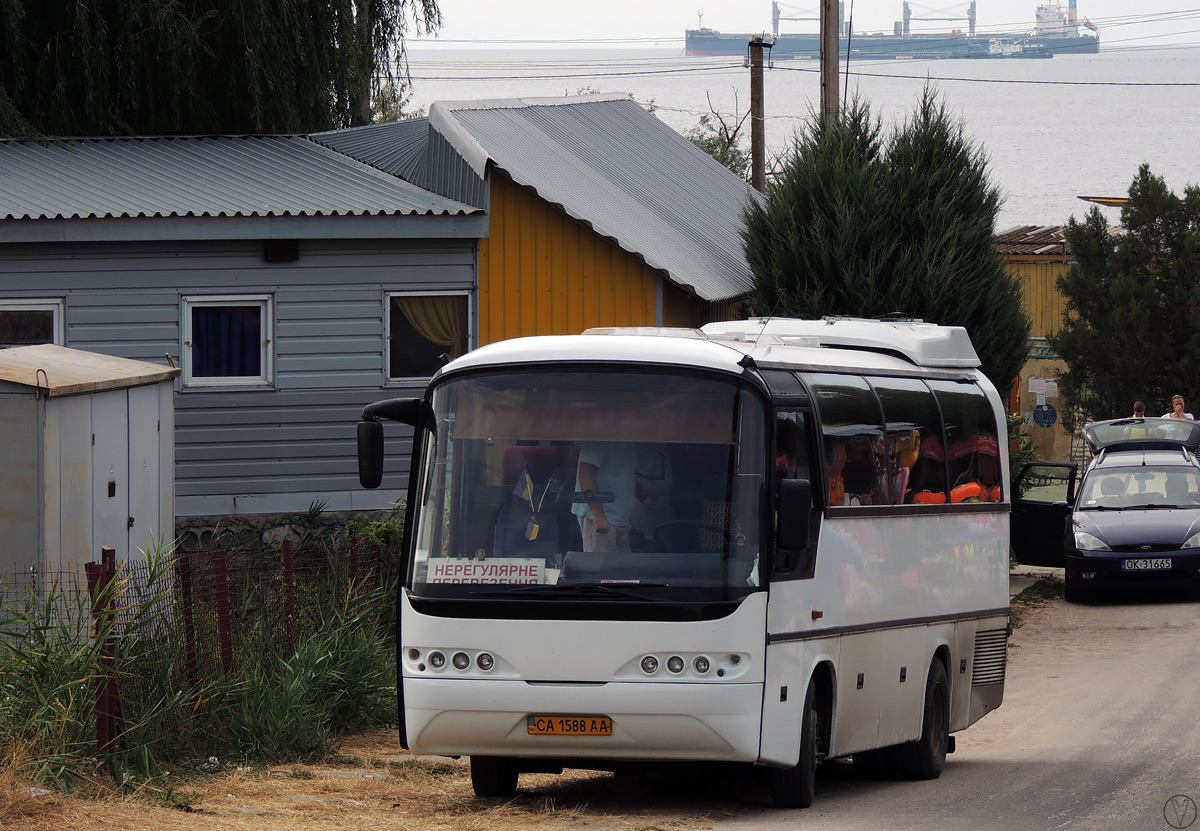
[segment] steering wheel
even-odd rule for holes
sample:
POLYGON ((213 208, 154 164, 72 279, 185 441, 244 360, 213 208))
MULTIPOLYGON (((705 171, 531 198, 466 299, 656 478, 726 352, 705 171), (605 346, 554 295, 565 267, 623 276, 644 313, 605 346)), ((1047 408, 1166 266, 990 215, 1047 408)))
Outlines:
POLYGON ((703 521, 682 519, 665 522, 656 526, 652 533, 654 543, 666 551, 678 553, 688 550, 688 541, 681 532, 694 529, 697 533, 702 530, 717 534, 721 537, 723 549, 727 550, 729 546, 729 534, 728 530, 716 524, 703 521))

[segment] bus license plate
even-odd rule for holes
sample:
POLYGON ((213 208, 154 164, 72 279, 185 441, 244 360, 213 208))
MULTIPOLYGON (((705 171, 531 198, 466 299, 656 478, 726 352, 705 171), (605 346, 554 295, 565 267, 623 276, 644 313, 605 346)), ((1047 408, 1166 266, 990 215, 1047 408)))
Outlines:
POLYGON ((1169 558, 1147 558, 1143 559, 1123 559, 1121 568, 1125 571, 1160 571, 1172 569, 1172 560, 1169 558))
POLYGON ((560 716, 550 715, 529 715, 527 719, 527 731, 529 735, 605 736, 612 736, 612 721, 610 717, 594 715, 560 716))

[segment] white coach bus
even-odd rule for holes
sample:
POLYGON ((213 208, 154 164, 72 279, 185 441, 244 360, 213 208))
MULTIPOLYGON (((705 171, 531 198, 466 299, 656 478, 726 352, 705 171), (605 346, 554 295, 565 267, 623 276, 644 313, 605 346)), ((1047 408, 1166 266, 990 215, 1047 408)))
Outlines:
POLYGON ((1001 704, 1008 630, 1009 492, 1006 430, 1002 405, 963 329, 922 323, 832 318, 818 321, 777 319, 716 323, 700 329, 618 329, 510 340, 477 349, 441 368, 422 399, 383 401, 366 407, 359 428, 359 474, 366 488, 379 485, 383 468, 383 418, 415 428, 397 634, 401 744, 417 753, 470 756, 473 789, 480 796, 511 796, 521 772, 619 768, 631 762, 717 760, 768 767, 776 804, 805 808, 813 800, 815 767, 823 760, 850 756, 869 773, 919 779, 937 778, 959 732, 1001 704))

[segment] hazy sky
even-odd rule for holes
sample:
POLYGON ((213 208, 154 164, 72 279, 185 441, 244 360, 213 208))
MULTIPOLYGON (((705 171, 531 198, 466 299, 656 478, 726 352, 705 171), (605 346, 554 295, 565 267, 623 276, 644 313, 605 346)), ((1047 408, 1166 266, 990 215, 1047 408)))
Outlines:
MULTIPOLYGON (((436 39, 461 48, 463 41, 489 41, 486 46, 496 46, 495 41, 520 40, 525 47, 532 41, 544 41, 547 47, 566 41, 573 43, 614 39, 613 47, 642 46, 681 47, 684 29, 697 27, 702 12, 704 26, 727 32, 770 32, 771 8, 770 0, 591 0, 515 0, 506 4, 488 0, 438 0, 445 22, 436 39)), ((1104 44, 1200 43, 1200 0, 1078 0, 1078 15, 1101 26, 1104 44)), ((1020 31, 1033 28, 1038 0, 977 0, 977 31, 1020 31)), ((891 31, 893 22, 902 16, 900 0, 847 0, 847 15, 852 10, 855 32, 891 31)), ((967 3, 923 6, 912 2, 914 16, 965 15, 967 3)), ((818 0, 808 0, 807 4, 780 4, 783 16, 817 16, 818 0)), ((815 21, 781 22, 781 32, 817 31, 815 21)), ((919 23, 920 27, 942 30, 967 26, 965 22, 919 23)))

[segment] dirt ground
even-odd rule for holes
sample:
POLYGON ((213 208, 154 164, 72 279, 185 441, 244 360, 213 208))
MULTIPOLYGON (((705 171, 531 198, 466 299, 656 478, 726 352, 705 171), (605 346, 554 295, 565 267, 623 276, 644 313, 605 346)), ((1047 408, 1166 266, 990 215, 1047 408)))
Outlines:
POLYGON ((702 771, 701 778, 716 777, 712 782, 699 781, 691 776, 616 777, 611 774, 570 770, 561 775, 522 774, 518 795, 510 800, 478 800, 472 793, 467 761, 412 756, 399 749, 395 733, 388 729, 346 739, 336 760, 312 765, 289 765, 265 769, 239 769, 175 777, 169 787, 93 800, 38 793, 5 821, 0 811, 0 829, 27 831, 115 831, 119 829, 167 831, 277 831, 297 829, 419 829, 423 831, 507 831, 511 829, 587 829, 591 831, 685 831, 709 828, 716 822, 768 804, 768 794, 756 777, 745 772, 702 771))

